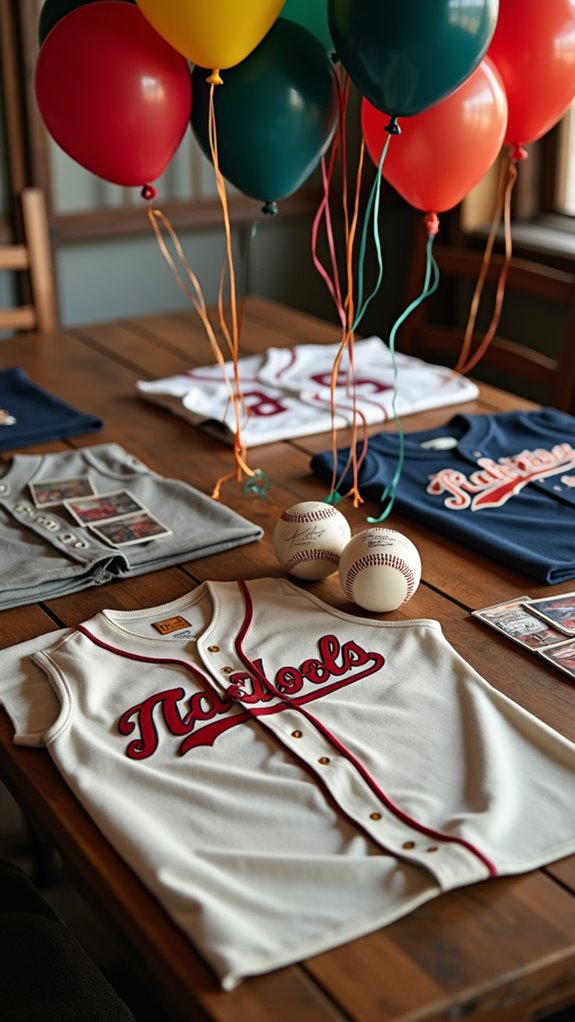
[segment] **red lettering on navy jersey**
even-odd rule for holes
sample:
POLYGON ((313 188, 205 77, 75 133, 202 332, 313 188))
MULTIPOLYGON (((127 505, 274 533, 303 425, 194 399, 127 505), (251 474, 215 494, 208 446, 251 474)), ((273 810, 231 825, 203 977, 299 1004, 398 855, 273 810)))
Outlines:
POLYGON ((516 455, 501 458, 496 462, 488 458, 478 458, 477 463, 481 468, 467 476, 460 471, 447 468, 441 470, 430 478, 425 491, 433 495, 447 494, 443 505, 450 510, 460 510, 468 508, 474 511, 502 506, 512 497, 518 494, 528 484, 575 468, 575 452, 569 443, 554 445, 551 451, 540 449, 533 451, 525 450, 516 455))

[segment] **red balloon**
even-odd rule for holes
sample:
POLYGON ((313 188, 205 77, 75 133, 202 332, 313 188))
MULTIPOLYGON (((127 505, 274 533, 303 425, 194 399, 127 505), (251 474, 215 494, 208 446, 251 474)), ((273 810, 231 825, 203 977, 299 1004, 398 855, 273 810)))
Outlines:
MULTIPOLYGON (((401 120, 401 135, 392 138, 382 169, 382 174, 408 203, 422 211, 439 213, 456 206, 485 175, 494 162, 501 148, 507 121, 507 103, 501 78, 491 62, 485 57, 468 79, 444 100, 423 112, 401 120)), ((385 127, 390 117, 379 111, 364 98, 362 102, 361 117, 363 136, 372 160, 378 165, 386 137, 385 127)))
POLYGON ((557 122, 575 97, 575 0, 500 0, 498 21, 488 54, 501 73, 508 99, 508 125, 505 142, 515 147, 539 139, 557 122))
POLYGON ((37 102, 46 127, 59 146, 78 163, 104 180, 123 186, 141 186, 158 178, 165 170, 179 146, 188 126, 192 101, 191 73, 185 59, 158 35, 136 6, 116 0, 100 0, 72 10, 53 27, 39 52, 36 66, 35 83, 37 102))

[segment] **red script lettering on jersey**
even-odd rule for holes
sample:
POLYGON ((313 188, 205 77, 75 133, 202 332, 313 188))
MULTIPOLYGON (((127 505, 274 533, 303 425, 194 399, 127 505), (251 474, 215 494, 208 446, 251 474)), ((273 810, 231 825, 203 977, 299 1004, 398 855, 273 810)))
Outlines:
POLYGON ((118 729, 122 735, 132 735, 137 728, 137 734, 127 746, 126 755, 133 759, 146 759, 155 753, 159 745, 158 716, 169 734, 183 738, 179 748, 180 756, 198 746, 211 746, 220 735, 231 728, 258 716, 281 712, 288 705, 298 706, 319 698, 377 672, 384 666, 385 659, 380 653, 364 650, 355 640, 340 644, 335 635, 325 635, 318 640, 318 657, 305 659, 298 667, 286 665, 278 669, 272 683, 267 686, 265 668, 262 659, 253 660, 257 673, 238 671, 229 676, 230 685, 223 696, 210 687, 188 695, 183 687, 177 687, 156 693, 129 709, 119 718, 118 729), (245 711, 242 704, 250 707, 245 711))
POLYGON ((575 452, 568 442, 553 446, 551 452, 541 448, 534 451, 525 450, 516 455, 500 459, 496 462, 488 458, 478 458, 479 471, 473 472, 468 476, 459 471, 448 468, 442 470, 431 477, 426 491, 434 495, 449 494, 444 501, 444 506, 451 510, 462 510, 470 507, 472 511, 501 506, 518 493, 528 484, 571 469, 575 468, 575 452))

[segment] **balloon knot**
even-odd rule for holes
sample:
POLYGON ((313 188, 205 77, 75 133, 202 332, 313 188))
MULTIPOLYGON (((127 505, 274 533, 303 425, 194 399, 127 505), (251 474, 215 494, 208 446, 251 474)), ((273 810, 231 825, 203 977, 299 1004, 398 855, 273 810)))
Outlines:
POLYGON ((440 224, 439 218, 435 212, 430 212, 425 216, 424 221, 426 229, 428 235, 435 235, 438 233, 440 224))
POLYGON ((243 485, 243 492, 247 494, 252 494, 262 499, 265 498, 270 488, 270 481, 266 474, 261 469, 256 469, 253 476, 245 481, 243 485))
POLYGON ((520 144, 514 147, 509 156, 510 161, 514 163, 527 159, 528 155, 528 151, 520 144))
POLYGON ((278 206, 276 201, 272 200, 270 201, 266 201, 262 209, 262 213, 272 216, 276 216, 279 211, 278 206))
POLYGON ((397 121, 397 116, 391 116, 390 120, 386 126, 385 125, 385 130, 391 135, 397 135, 401 134, 401 129, 397 121))
POLYGON ((218 69, 213 69, 211 73, 206 80, 208 84, 221 85, 223 84, 223 80, 221 77, 218 69))
POLYGON ((141 194, 142 198, 148 201, 151 201, 157 197, 157 189, 153 186, 149 184, 145 184, 141 190, 141 194))

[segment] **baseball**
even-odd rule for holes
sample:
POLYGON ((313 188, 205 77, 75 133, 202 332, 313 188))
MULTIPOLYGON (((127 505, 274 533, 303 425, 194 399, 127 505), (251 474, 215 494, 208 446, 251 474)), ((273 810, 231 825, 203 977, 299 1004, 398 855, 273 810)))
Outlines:
POLYGON ((296 504, 283 512, 275 527, 273 537, 274 550, 281 566, 289 573, 297 577, 308 580, 316 580, 323 579, 337 570, 340 554, 351 535, 351 529, 344 515, 331 505, 318 501, 305 501, 296 504))
POLYGON ((413 542, 404 535, 388 528, 374 527, 356 534, 342 551, 339 566, 339 575, 342 588, 348 599, 365 609, 377 612, 386 612, 397 609, 414 595, 421 578, 421 562, 419 553, 413 542))

